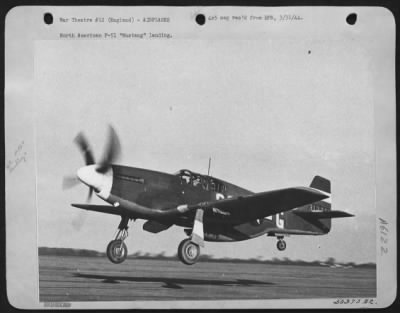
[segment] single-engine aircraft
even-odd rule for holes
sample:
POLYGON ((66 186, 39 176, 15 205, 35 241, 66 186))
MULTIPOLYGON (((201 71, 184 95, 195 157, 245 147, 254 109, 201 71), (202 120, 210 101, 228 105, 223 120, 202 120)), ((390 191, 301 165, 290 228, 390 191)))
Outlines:
POLYGON ((110 261, 117 264, 123 262, 127 256, 127 248, 124 242, 128 235, 128 224, 130 220, 145 219, 143 230, 153 233, 162 232, 174 225, 183 227, 187 237, 178 245, 178 257, 184 264, 191 265, 197 262, 200 255, 200 247, 204 247, 204 241, 223 242, 243 241, 264 235, 277 237, 277 249, 281 251, 285 250, 286 244, 283 238, 287 235, 325 235, 331 230, 331 218, 349 217, 354 215, 341 211, 331 210, 331 189, 329 180, 319 176, 315 176, 309 187, 293 187, 257 193, 245 189, 212 176, 199 174, 189 170, 183 169, 174 174, 112 164, 120 153, 120 143, 114 129, 110 126, 108 140, 103 158, 100 162, 96 163, 88 142, 82 132, 74 139, 84 157, 86 166, 78 169, 76 176, 64 178, 63 187, 67 188, 81 182, 89 187, 88 201, 94 191, 98 197, 105 201, 109 205, 71 204, 75 208, 122 216, 115 238, 107 245, 107 255, 110 261))

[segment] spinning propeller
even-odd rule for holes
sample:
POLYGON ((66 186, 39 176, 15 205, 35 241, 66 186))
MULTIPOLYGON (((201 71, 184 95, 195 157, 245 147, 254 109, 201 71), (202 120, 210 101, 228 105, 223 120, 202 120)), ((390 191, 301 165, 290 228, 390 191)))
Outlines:
POLYGON ((84 158, 85 164, 86 165, 78 170, 76 176, 65 176, 63 180, 63 189, 71 188, 75 186, 81 181, 89 187, 89 191, 87 201, 90 200, 94 190, 99 192, 104 179, 103 178, 115 160, 119 157, 121 149, 118 137, 113 127, 109 125, 109 132, 103 156, 100 162, 96 163, 95 159, 87 139, 83 132, 79 132, 74 141, 80 150, 84 158))

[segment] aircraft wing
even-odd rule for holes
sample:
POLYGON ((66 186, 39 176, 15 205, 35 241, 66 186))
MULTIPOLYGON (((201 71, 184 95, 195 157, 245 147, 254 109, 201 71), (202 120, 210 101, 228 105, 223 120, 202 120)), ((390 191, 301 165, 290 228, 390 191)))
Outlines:
POLYGON ((316 202, 329 197, 329 196, 315 189, 304 187, 294 187, 292 188, 282 189, 258 193, 246 196, 242 196, 209 202, 201 203, 197 205, 192 205, 188 206, 188 210, 198 208, 204 208, 206 213, 212 212, 223 215, 230 220, 236 220, 240 222, 250 221, 293 209, 305 205, 316 202))
POLYGON ((135 218, 135 216, 132 216, 132 212, 121 207, 116 207, 108 205, 101 205, 81 204, 70 204, 74 207, 86 210, 104 213, 108 214, 121 215, 125 215, 130 217, 135 218))

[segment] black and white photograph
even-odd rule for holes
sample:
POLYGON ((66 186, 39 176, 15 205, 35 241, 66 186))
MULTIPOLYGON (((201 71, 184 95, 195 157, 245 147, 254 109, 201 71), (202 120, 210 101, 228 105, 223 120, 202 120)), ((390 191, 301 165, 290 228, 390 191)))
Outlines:
MULTIPOLYGON (((264 300, 304 300, 313 308, 312 300, 321 300, 321 307, 347 305, 357 307, 378 305, 378 262, 382 249, 380 235, 389 232, 388 220, 378 213, 376 204, 377 190, 376 102, 379 89, 372 69, 376 64, 366 48, 373 44, 365 34, 367 28, 362 9, 358 14, 351 10, 321 11, 332 23, 324 28, 313 28, 324 19, 307 9, 231 8, 215 8, 170 10, 159 8, 102 9, 81 11, 58 8, 52 12, 50 25, 44 25, 53 32, 34 42, 32 65, 32 107, 27 111, 32 121, 31 139, 19 138, 9 151, 17 158, 6 163, 6 173, 10 178, 28 164, 34 170, 35 234, 37 301, 46 307, 74 307, 79 304, 102 308, 115 302, 140 307, 161 301, 161 307, 189 307, 190 302, 207 301, 210 308, 240 302, 243 307, 266 306, 264 300), (191 25, 177 30, 180 21, 191 25)), ((7 197, 21 197, 20 188, 31 186, 32 179, 19 182, 19 188, 7 190, 7 197)), ((394 212, 390 197, 379 204, 394 212)), ((32 10, 42 17, 47 10, 32 10)), ((276 302, 278 307, 291 307, 283 302, 276 302)))

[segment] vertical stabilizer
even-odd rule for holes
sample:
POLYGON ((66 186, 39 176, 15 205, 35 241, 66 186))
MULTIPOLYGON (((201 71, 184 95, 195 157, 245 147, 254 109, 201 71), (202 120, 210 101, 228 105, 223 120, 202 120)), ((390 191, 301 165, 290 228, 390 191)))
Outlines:
POLYGON ((329 198, 324 199, 311 206, 312 211, 322 209, 322 208, 326 210, 331 210, 331 185, 330 180, 327 179, 320 176, 315 176, 312 181, 310 185, 311 188, 317 189, 330 196, 329 197, 329 198))
MULTIPOLYGON (((331 211, 331 184, 330 180, 320 176, 315 176, 309 186, 322 192, 330 197, 309 205, 307 211, 316 214, 321 214, 322 213, 331 211)), ((315 218, 310 218, 308 221, 312 223, 320 231, 324 233, 328 233, 331 228, 331 219, 329 218, 320 220, 316 218, 318 217, 315 215, 315 218)))
POLYGON ((310 187, 319 191, 329 196, 328 198, 306 205, 286 213, 287 223, 289 229, 299 231, 307 231, 322 235, 330 232, 332 223, 331 220, 334 218, 348 217, 355 216, 343 211, 332 211, 331 196, 331 184, 329 180, 320 176, 315 176, 311 182, 310 187))
POLYGON ((330 194, 331 192, 331 185, 330 180, 327 179, 320 176, 315 176, 312 181, 310 187, 323 191, 330 194))

